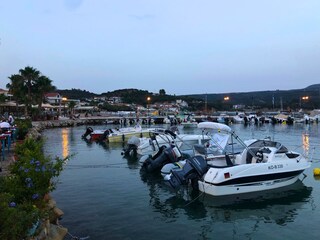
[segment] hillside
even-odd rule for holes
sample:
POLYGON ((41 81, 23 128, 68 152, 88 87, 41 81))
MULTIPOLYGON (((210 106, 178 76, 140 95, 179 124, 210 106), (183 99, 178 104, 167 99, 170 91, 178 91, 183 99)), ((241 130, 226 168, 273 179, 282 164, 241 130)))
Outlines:
POLYGON ((246 92, 238 93, 212 94, 199 94, 189 95, 189 96, 200 99, 203 101, 207 101, 209 105, 219 106, 224 105, 245 105, 249 107, 264 108, 281 108, 281 104, 283 109, 291 108, 292 109, 297 109, 302 106, 306 108, 320 108, 320 84, 314 84, 302 89, 287 90, 265 91, 246 92), (310 98, 307 100, 303 100, 302 97, 307 96, 310 98), (228 96, 229 100, 225 102, 224 97, 228 96))
POLYGON ((64 90, 58 90, 59 93, 64 96, 71 99, 88 99, 97 96, 112 97, 114 96, 122 98, 123 102, 127 103, 142 104, 147 104, 147 97, 151 97, 150 103, 161 102, 166 102, 173 101, 177 99, 182 99, 188 102, 192 110, 203 110, 205 104, 203 103, 207 102, 208 110, 213 108, 218 110, 231 108, 234 105, 244 105, 250 108, 288 109, 311 108, 309 109, 320 108, 320 84, 314 84, 302 89, 268 91, 243 92, 237 93, 205 94, 177 95, 172 95, 153 93, 145 90, 131 89, 123 89, 97 94, 83 90, 78 89, 64 90), (308 100, 303 100, 302 96, 308 96, 308 100), (228 101, 223 100, 226 96, 230 97, 228 101))

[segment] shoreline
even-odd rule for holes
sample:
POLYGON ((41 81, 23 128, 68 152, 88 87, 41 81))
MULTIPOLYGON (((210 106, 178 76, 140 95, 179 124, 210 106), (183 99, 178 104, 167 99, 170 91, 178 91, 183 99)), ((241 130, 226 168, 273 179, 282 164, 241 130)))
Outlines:
MULTIPOLYGON (((37 240, 44 239, 48 240, 52 239, 57 240, 63 240, 68 233, 69 235, 68 229, 64 227, 59 224, 59 219, 65 214, 62 210, 57 207, 55 200, 51 196, 49 192, 45 197, 46 206, 54 215, 54 219, 44 219, 38 227, 40 231, 38 235, 28 238, 30 240, 37 240)), ((49 121, 37 122, 32 122, 32 126, 29 131, 25 138, 41 139, 42 136, 41 131, 47 128, 54 127, 62 127, 75 126, 74 120, 67 120, 69 121, 61 120, 56 120, 55 123, 49 121)), ((5 177, 10 176, 10 165, 16 161, 14 154, 15 147, 17 140, 11 143, 10 149, 5 148, 4 159, 1 155, 0 164, 1 169, 0 173, 0 177, 5 177)))

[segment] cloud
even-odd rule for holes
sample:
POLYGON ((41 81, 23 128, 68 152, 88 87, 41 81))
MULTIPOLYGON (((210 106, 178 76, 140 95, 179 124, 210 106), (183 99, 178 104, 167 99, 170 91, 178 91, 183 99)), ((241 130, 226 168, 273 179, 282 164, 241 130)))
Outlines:
POLYGON ((83 0, 64 0, 64 3, 67 9, 71 11, 76 9, 80 7, 80 6, 83 2, 83 0))

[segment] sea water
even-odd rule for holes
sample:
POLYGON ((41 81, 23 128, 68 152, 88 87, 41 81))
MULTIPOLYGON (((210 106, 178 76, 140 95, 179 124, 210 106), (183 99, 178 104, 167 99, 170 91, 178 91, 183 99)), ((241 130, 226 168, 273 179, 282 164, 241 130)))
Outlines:
MULTIPOLYGON (((174 192, 164 184, 162 179, 156 174, 143 175, 140 171, 140 164, 136 158, 124 158, 121 154, 124 145, 113 143, 98 143, 82 140, 81 136, 85 131, 86 127, 61 128, 45 130, 45 152, 53 157, 57 156, 62 157, 71 156, 58 179, 57 188, 52 194, 58 206, 65 213, 59 223, 70 230, 65 239, 72 239, 71 235, 79 238, 89 237, 89 239, 129 239, 243 239, 313 239, 319 237, 320 207, 320 183, 313 175, 313 168, 320 167, 320 125, 279 125, 245 126, 241 124, 235 124, 230 126, 241 139, 260 138, 268 137, 282 143, 290 149, 313 156, 313 162, 311 168, 306 170, 297 183, 285 188, 270 191, 225 197, 214 197, 184 189, 174 192)), ((187 129, 186 133, 200 133, 199 129, 187 129)), ((95 126, 95 129, 111 128, 109 126, 95 126)))

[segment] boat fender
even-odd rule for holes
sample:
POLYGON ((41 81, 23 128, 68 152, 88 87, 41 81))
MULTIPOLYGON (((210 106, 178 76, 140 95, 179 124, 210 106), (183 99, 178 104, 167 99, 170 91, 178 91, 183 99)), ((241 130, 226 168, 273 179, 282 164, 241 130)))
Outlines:
POLYGON ((314 168, 313 170, 314 176, 320 176, 320 168, 314 168))
POLYGON ((177 158, 181 157, 181 154, 179 150, 175 145, 173 148, 173 151, 176 157, 177 158))

